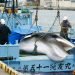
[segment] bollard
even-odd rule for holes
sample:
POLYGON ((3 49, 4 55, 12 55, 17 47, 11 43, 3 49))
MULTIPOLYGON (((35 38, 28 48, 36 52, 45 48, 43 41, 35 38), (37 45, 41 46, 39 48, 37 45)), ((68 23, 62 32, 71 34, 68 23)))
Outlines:
POLYGON ((2 69, 2 64, 0 64, 0 68, 2 69))
POLYGON ((5 72, 7 72, 7 66, 5 66, 5 72))
POLYGON ((1 69, 1 65, 0 63, 0 67, 1 69))
POLYGON ((5 72, 5 66, 7 65, 3 64, 2 63, 2 68, 5 72))

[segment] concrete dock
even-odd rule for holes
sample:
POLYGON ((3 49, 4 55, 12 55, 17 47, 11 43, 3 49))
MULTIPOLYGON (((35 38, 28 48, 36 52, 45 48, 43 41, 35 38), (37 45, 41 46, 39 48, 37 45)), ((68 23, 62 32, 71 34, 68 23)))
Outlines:
POLYGON ((20 73, 15 70, 1 61, 0 62, 0 75, 19 75, 20 73))
POLYGON ((10 75, 6 73, 1 69, 0 70, 0 75, 10 75))
MULTIPOLYGON (((0 70, 0 75, 10 75, 7 73, 1 69, 0 70)), ((23 75, 25 74, 20 73, 17 75, 23 75)), ((27 74, 25 75, 29 75, 31 74, 27 74)))

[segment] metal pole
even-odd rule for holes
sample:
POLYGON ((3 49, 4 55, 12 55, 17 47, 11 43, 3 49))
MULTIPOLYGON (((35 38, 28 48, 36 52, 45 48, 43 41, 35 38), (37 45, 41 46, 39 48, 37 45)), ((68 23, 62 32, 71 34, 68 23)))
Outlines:
POLYGON ((14 0, 13 0, 12 11, 13 15, 15 12, 15 4, 14 0))
POLYGON ((16 6, 18 9, 18 0, 16 0, 16 6))

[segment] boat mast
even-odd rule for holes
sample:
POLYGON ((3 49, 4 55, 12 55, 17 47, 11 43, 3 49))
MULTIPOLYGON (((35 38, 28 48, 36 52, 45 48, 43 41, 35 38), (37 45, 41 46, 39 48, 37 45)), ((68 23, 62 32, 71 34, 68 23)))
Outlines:
POLYGON ((15 13, 15 8, 18 8, 18 1, 16 0, 5 0, 5 11, 7 9, 8 11, 10 8, 13 14, 15 13))

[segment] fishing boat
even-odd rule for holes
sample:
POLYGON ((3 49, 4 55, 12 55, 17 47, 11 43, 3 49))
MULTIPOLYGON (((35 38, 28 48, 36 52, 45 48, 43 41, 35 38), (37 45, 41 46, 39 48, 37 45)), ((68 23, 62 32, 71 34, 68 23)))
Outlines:
MULTIPOLYGON (((73 52, 71 51, 74 51, 74 48, 70 51, 69 56, 67 53, 67 48, 71 48, 74 47, 71 43, 66 40, 63 38, 55 34, 51 33, 41 33, 37 32, 40 30, 40 32, 42 27, 38 26, 37 25, 37 11, 36 14, 36 26, 33 26, 32 23, 32 12, 29 12, 28 9, 25 8, 22 12, 22 14, 20 10, 18 11, 20 12, 15 14, 16 9, 17 11, 17 5, 15 10, 14 7, 15 7, 14 0, 13 1, 9 0, 11 1, 5 0, 7 1, 5 5, 5 9, 7 7, 7 11, 7 12, 3 12, 1 16, 0 17, 5 19, 7 23, 7 24, 11 30, 12 32, 10 36, 9 37, 9 44, 0 45, 0 59, 9 66, 18 71, 26 74, 27 73, 33 75, 51 75, 49 74, 53 75, 54 74, 59 75, 63 75, 67 74, 68 75, 72 75, 73 72, 74 74, 75 64, 75 57, 73 52), (33 53, 32 55, 28 54, 29 55, 24 54, 26 55, 20 55, 20 51, 21 49, 24 50, 24 49, 28 50, 28 49, 33 51, 29 51, 33 53), (61 43, 63 44, 67 44, 64 46, 66 47, 62 46, 66 49, 65 52, 63 50, 59 50, 62 49, 62 47, 60 43, 60 47, 61 46, 59 49, 59 44, 57 42, 57 41, 61 43), (11 4, 10 6, 12 6, 12 12, 7 5, 12 2, 13 3, 13 7, 11 4), (50 54, 49 53, 48 49, 50 49, 50 47, 48 46, 54 47, 51 49, 53 49, 55 50, 52 50, 50 54), (47 44, 45 43, 50 43, 48 41, 52 42, 52 44, 45 45, 47 44), (38 49, 38 45, 39 46, 41 45, 43 45, 41 46, 45 48, 40 48, 40 46, 38 49), (21 43, 19 45, 19 43, 21 39, 21 43), (61 52, 57 52, 57 50, 59 51, 61 52), (10 13, 7 13, 8 11, 10 13), (23 41, 25 43, 23 44, 23 41), (54 49, 54 48, 56 48, 58 49, 54 49), (40 50, 43 49, 43 51, 40 50), (44 39, 45 41, 42 40, 44 39), (24 45, 25 45, 26 46, 22 46, 24 45), (58 46, 56 45, 58 44, 58 46), (35 34, 32 34, 33 33, 35 34), (50 55, 52 56, 49 56, 50 55)), ((71 40, 74 44, 74 39, 72 39, 71 40)), ((58 15, 57 19, 59 17, 58 15)))

